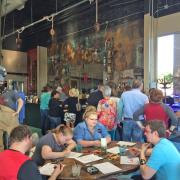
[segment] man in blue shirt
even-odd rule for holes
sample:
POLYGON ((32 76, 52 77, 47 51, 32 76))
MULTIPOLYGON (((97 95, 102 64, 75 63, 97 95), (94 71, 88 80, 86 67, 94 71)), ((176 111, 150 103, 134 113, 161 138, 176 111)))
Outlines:
POLYGON ((141 174, 144 179, 149 179, 154 175, 157 180, 179 180, 180 178, 180 154, 174 145, 170 141, 165 138, 166 134, 166 130, 165 126, 162 121, 156 121, 148 121, 147 125, 145 127, 145 134, 147 138, 147 141, 154 145, 154 149, 149 149, 147 148, 151 145, 149 144, 143 144, 143 145, 140 152, 140 168, 141 174), (146 161, 146 156, 144 156, 149 154, 150 156, 147 162, 146 161))
POLYGON ((137 79, 133 81, 132 86, 132 90, 127 91, 122 93, 121 98, 118 105, 118 119, 121 120, 123 119, 123 135, 122 133, 123 139, 124 141, 128 141, 141 142, 142 140, 142 131, 135 121, 133 120, 133 116, 134 112, 141 108, 145 104, 149 102, 148 97, 140 91, 143 89, 143 83, 139 80, 137 79))

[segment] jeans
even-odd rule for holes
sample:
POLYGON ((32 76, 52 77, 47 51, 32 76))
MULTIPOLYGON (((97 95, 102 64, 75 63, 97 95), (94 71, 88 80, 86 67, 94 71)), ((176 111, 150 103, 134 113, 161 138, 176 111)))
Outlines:
POLYGON ((115 140, 115 135, 116 129, 114 129, 110 131, 107 132, 110 134, 112 142, 113 141, 115 140))
POLYGON ((45 135, 48 129, 49 129, 48 114, 48 109, 42 109, 40 110, 41 118, 41 125, 42 135, 45 135))
POLYGON ((135 121, 131 120, 124 120, 123 123, 123 134, 122 132, 123 141, 128 141, 139 142, 143 142, 143 135, 142 131, 135 121))
POLYGON ((56 117, 48 116, 50 125, 50 129, 54 129, 55 128, 59 125, 61 124, 61 117, 56 117))

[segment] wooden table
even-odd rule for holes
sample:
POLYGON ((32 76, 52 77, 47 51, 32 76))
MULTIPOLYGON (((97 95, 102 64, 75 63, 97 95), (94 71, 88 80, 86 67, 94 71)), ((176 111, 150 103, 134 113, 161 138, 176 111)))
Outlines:
MULTIPOLYGON (((120 164, 120 157, 119 157, 115 160, 109 160, 105 158, 105 159, 89 163, 87 164, 91 164, 91 165, 104 162, 110 162, 115 165, 121 169, 120 171, 109 174, 103 174, 100 172, 99 172, 96 174, 92 175, 90 174, 86 171, 87 167, 87 166, 78 161, 77 161, 74 159, 66 158, 61 162, 66 165, 62 173, 58 178, 59 179, 67 180, 76 179, 89 180, 100 179, 107 178, 105 179, 112 177, 112 175, 123 174, 132 172, 138 169, 140 167, 137 165, 124 165, 120 164), (72 167, 75 163, 76 161, 76 164, 81 164, 82 166, 81 172, 79 177, 73 177, 72 174, 72 167)), ((108 149, 109 148, 116 146, 116 142, 112 142, 112 143, 108 145, 108 149)), ((83 148, 83 151, 87 151, 87 150, 91 152, 95 149, 93 148, 83 148)), ((98 155, 101 156, 101 154, 98 155)))

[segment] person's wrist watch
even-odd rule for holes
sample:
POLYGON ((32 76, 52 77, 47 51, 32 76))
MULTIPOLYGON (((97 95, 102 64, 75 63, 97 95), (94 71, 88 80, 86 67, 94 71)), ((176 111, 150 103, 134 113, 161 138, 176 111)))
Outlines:
POLYGON ((140 159, 140 165, 142 165, 146 164, 146 160, 144 159, 140 159))

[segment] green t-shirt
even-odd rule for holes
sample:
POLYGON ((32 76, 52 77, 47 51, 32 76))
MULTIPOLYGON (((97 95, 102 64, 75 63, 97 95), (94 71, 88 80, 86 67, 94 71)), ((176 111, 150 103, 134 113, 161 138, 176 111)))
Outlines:
POLYGON ((50 109, 48 107, 49 101, 51 97, 51 92, 45 92, 41 94, 40 101, 40 109, 44 109, 42 110, 46 109, 50 109))

